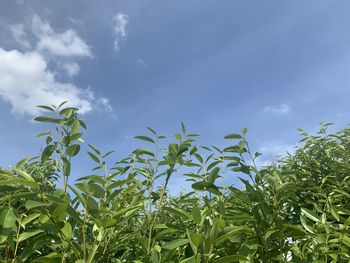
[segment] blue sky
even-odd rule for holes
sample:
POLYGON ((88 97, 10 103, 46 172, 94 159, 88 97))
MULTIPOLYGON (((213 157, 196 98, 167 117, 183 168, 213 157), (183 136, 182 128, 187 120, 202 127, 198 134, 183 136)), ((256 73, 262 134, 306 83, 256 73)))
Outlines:
MULTIPOLYGON (((190 131, 202 134, 200 142, 204 144, 224 146, 223 136, 247 127, 249 131, 248 137, 254 149, 264 152, 266 160, 291 148, 298 140, 297 128, 315 132, 320 121, 336 122, 336 127, 343 127, 348 124, 350 81, 350 29, 349 2, 316 0, 304 1, 251 1, 197 0, 91 1, 0 0, 0 166, 7 167, 27 155, 36 156, 43 144, 35 135, 48 128, 32 122, 33 117, 41 113, 34 107, 38 104, 51 104, 68 98, 72 105, 81 107, 83 116, 89 127, 85 135, 86 140, 106 151, 115 150, 114 160, 126 155, 133 149, 141 145, 131 137, 146 133, 145 126, 151 126, 163 134, 170 135, 178 131, 182 120, 190 131)), ((75 163, 74 177, 88 171, 92 165, 83 154, 75 163)))

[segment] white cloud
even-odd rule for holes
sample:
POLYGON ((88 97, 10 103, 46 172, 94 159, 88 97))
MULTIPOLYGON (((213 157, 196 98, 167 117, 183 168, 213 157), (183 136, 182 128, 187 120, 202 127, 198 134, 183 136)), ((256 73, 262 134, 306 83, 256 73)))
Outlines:
POLYGON ((63 101, 69 101, 70 105, 80 108, 81 113, 89 112, 93 106, 91 97, 89 93, 81 89, 70 83, 62 83, 55 80, 55 75, 47 69, 47 64, 42 55, 36 52, 31 52, 23 53, 15 50, 9 51, 0 48, 0 61, 4 63, 0 63, 0 97, 11 104, 13 112, 21 114, 37 115, 42 111, 35 106, 42 104, 52 104, 57 105, 63 101))
POLYGON ((39 40, 36 48, 40 51, 47 51, 54 55, 59 56, 77 56, 81 57, 85 56, 92 57, 91 53, 90 48, 77 34, 74 30, 70 29, 62 33, 56 33, 52 28, 48 22, 41 19, 38 15, 34 15, 32 21, 32 30, 35 35, 39 40))
POLYGON ((114 43, 114 47, 117 52, 120 48, 120 41, 125 38, 126 38, 127 34, 126 27, 129 22, 129 18, 128 15, 120 13, 117 13, 113 19, 113 26, 115 38, 114 43))
POLYGON ((289 113, 290 113, 290 106, 286 104, 282 104, 278 106, 268 106, 264 107, 263 111, 267 113, 269 113, 285 115, 289 113))
POLYGON ((62 66, 62 67, 68 75, 68 76, 72 77, 78 74, 80 70, 80 67, 78 63, 74 62, 70 63, 64 63, 62 66))
POLYGON ((35 106, 45 104, 46 105, 50 104, 57 105, 64 101, 68 101, 70 105, 80 108, 80 113, 84 114, 94 109, 112 112, 112 108, 106 98, 96 96, 92 90, 88 89, 82 89, 70 82, 58 81, 56 77, 59 73, 57 69, 64 70, 67 75, 71 77, 79 73, 80 67, 73 59, 84 56, 92 57, 89 46, 80 38, 74 30, 70 29, 62 33, 56 33, 47 21, 42 20, 39 16, 34 15, 32 21, 31 27, 32 31, 27 31, 38 38, 38 42, 31 47, 30 42, 26 43, 26 35, 23 24, 19 24, 10 26, 13 38, 24 46, 27 50, 22 52, 17 50, 6 50, 0 47, 0 99, 9 102, 12 107, 12 112, 19 114, 27 114, 33 116, 40 114, 42 110, 35 106), (53 63, 58 67, 48 68, 53 63))
POLYGON ((28 40, 26 32, 24 30, 24 25, 22 24, 13 24, 15 25, 10 25, 10 28, 12 36, 16 42, 25 48, 27 48, 27 49, 31 47, 31 45, 28 40))

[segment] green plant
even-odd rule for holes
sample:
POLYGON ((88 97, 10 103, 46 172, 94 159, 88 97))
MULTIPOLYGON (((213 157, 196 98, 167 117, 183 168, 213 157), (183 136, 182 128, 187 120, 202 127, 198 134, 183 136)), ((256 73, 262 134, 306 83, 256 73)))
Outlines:
POLYGON ((0 168, 0 262, 194 262, 242 262, 348 262, 350 258, 350 198, 349 172, 350 148, 350 129, 346 128, 336 133, 327 133, 327 127, 331 124, 322 124, 318 135, 310 135, 301 130, 302 139, 295 153, 265 167, 256 167, 256 160, 262 154, 252 152, 246 138, 247 128, 239 134, 231 134, 224 137, 230 144, 224 148, 200 146, 196 144, 197 134, 188 133, 183 123, 180 132, 174 135, 173 142, 166 143, 165 137, 148 127, 149 135, 135 136, 146 144, 148 148, 138 148, 123 159, 113 164, 106 163, 113 151, 104 152, 83 140, 82 130, 86 129, 86 123, 78 117, 78 109, 62 105, 57 106, 40 106, 52 115, 37 117, 36 121, 54 124, 54 130, 37 135, 45 138, 45 146, 38 157, 22 159, 10 170, 0 168), (70 178, 72 160, 80 151, 83 146, 88 148, 87 154, 95 165, 92 175, 80 176, 72 185, 70 178), (185 176, 192 187, 192 191, 174 196, 167 190, 174 176, 185 176), (224 177, 229 178, 238 177, 244 185, 244 190, 231 185, 225 185, 219 180, 224 177))

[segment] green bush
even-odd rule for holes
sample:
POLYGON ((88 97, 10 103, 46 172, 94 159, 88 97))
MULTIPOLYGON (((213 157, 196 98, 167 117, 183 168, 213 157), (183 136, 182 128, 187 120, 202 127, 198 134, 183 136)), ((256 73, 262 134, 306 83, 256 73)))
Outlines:
POLYGON ((289 155, 272 165, 258 168, 255 164, 260 154, 251 152, 246 137, 246 128, 239 134, 225 135, 229 147, 223 148, 196 146, 196 134, 189 134, 182 123, 180 133, 174 135, 174 143, 164 144, 165 138, 149 127, 149 135, 134 137, 145 142, 146 148, 135 149, 130 155, 109 167, 105 159, 113 152, 104 153, 91 144, 87 153, 95 165, 94 174, 78 178, 74 185, 70 184, 71 159, 80 153, 81 144, 85 144, 82 132, 87 126, 79 117, 76 108, 64 108, 63 102, 59 107, 40 106, 53 114, 34 119, 40 122, 52 123, 55 127, 51 131, 37 135, 45 139, 45 145, 39 157, 23 159, 10 170, 0 169, 0 262, 184 262, 242 262, 349 262, 350 258, 350 197, 350 128, 329 135, 326 128, 331 124, 323 124, 316 137, 301 130, 302 140, 293 155, 289 155), (193 191, 172 197, 167 190, 173 176, 185 176, 192 186, 193 191), (219 183, 221 177, 239 178, 245 187, 241 189, 219 183))

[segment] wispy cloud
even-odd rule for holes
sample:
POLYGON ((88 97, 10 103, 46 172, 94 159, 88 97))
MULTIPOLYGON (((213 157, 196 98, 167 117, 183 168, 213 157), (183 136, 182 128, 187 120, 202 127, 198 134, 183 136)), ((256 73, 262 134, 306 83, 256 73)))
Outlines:
POLYGON ((15 25, 10 25, 11 34, 15 41, 23 47, 28 49, 31 48, 31 44, 29 42, 27 38, 27 35, 24 29, 24 25, 22 24, 13 24, 15 25))
POLYGON ((269 113, 283 115, 289 114, 291 110, 290 106, 286 104, 282 104, 278 106, 265 106, 263 110, 264 112, 269 113))
POLYGON ((119 13, 115 15, 113 19, 113 27, 115 40, 114 41, 114 47, 117 52, 120 48, 120 41, 121 41, 126 38, 127 34, 126 28, 129 22, 129 18, 128 15, 120 13, 119 13))
POLYGON ((78 63, 74 62, 70 63, 64 63, 62 66, 62 67, 68 75, 68 76, 72 77, 78 74, 80 70, 80 67, 78 63))

